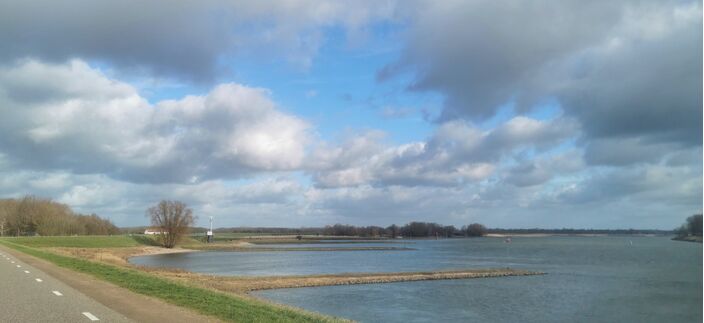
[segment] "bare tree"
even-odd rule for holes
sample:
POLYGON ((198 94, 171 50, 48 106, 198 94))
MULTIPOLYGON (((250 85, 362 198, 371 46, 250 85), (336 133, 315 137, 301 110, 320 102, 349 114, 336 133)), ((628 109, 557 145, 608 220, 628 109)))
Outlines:
POLYGON ((484 225, 477 223, 473 223, 468 226, 466 230, 467 230, 467 235, 471 237, 477 237, 484 236, 486 233, 486 228, 484 225))
POLYGON ((187 207, 183 202, 163 200, 156 205, 147 210, 147 216, 150 217, 152 226, 159 229, 159 235, 162 245, 167 248, 173 248, 180 240, 184 235, 188 233, 190 227, 194 222, 194 217, 191 209, 187 207))

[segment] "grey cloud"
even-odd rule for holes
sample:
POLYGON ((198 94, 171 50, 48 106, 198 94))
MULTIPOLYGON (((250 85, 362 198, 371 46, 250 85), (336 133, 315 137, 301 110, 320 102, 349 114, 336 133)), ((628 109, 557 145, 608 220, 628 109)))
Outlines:
POLYGON ((588 136, 596 138, 641 136, 648 140, 663 142, 677 142, 689 145, 701 145, 702 120, 702 41, 701 10, 698 18, 688 18, 695 21, 687 23, 671 22, 674 26, 664 35, 650 39, 625 40, 613 48, 594 55, 583 63, 592 66, 560 88, 558 94, 566 111, 580 119, 588 136))
POLYGON ((702 164, 702 156, 703 154, 701 146, 699 149, 693 149, 683 150, 677 151, 673 153, 666 157, 666 165, 671 166, 692 166, 701 168, 702 164))
POLYGON ((556 3, 549 1, 536 1, 515 3, 491 1, 466 1, 425 3, 410 14, 414 21, 409 32, 407 49, 400 61, 382 70, 379 76, 382 80, 403 71, 412 70, 417 76, 410 90, 436 90, 448 95, 442 120, 465 116, 484 118, 492 116, 499 105, 506 103, 526 89, 534 75, 546 64, 599 41, 602 36, 618 19, 621 11, 618 5, 607 2, 563 1, 556 3))
POLYGON ((522 165, 511 169, 507 182, 514 185, 521 187, 538 185, 543 183, 549 180, 552 176, 550 172, 531 163, 531 164, 522 165))
POLYGON ((215 6, 196 1, 141 2, 137 1, 109 1, 93 2, 67 0, 34 2, 18 1, 4 1, 0 11, 0 41, 11 46, 3 46, 0 56, 5 61, 17 58, 32 57, 58 62, 77 57, 108 61, 119 67, 135 70, 146 68, 157 74, 173 76, 184 76, 202 80, 213 76, 216 58, 221 54, 233 49, 233 36, 215 6))
POLYGON ((513 2, 491 1, 436 2, 411 12, 412 21, 407 46, 402 57, 379 72, 380 81, 408 71, 416 76, 408 89, 416 91, 437 91, 447 96, 441 121, 462 118, 481 120, 493 116, 499 107, 505 103, 516 102, 519 113, 536 104, 555 97, 569 116, 574 116, 582 124, 586 138, 645 137, 650 140, 701 145, 702 120, 702 24, 701 3, 694 1, 547 1, 513 2))
POLYGON ((395 2, 378 2, 332 3, 313 0, 281 3, 276 1, 198 1, 188 0, 166 1, 80 1, 76 0, 34 1, 9 0, 0 3, 0 42, 5 44, 0 50, 0 59, 5 62, 28 57, 57 63, 76 58, 109 63, 123 72, 139 72, 194 81, 211 81, 223 67, 217 64, 221 59, 251 52, 253 56, 262 57, 261 53, 274 53, 271 58, 283 59, 307 69, 324 39, 321 29, 328 26, 343 26, 352 35, 361 33, 365 25, 393 15, 395 2))
POLYGON ((604 170, 593 174, 588 178, 564 189, 556 195, 557 199, 563 202, 578 204, 597 203, 604 203, 615 201, 629 200, 635 203, 642 203, 649 204, 653 201, 667 201, 668 205, 684 205, 695 211, 701 207, 702 186, 701 182, 702 170, 696 167, 676 167, 644 165, 627 169, 618 169, 604 170))
POLYGON ((585 170, 585 164, 582 152, 574 149, 554 155, 537 156, 529 160, 517 160, 518 164, 510 168, 503 175, 503 181, 518 187, 527 187, 539 185, 547 182, 554 178, 572 174, 585 170))
POLYGON ((675 143, 649 142, 641 138, 605 138, 603 139, 593 139, 586 144, 585 155, 585 159, 589 164, 594 165, 624 166, 628 165, 644 163, 657 163, 668 155, 673 152, 680 151, 684 148, 683 145, 675 143))

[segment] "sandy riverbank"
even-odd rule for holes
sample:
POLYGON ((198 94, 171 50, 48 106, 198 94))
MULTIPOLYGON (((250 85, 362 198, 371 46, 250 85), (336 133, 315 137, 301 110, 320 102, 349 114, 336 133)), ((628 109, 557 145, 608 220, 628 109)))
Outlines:
POLYGON ((129 257, 166 254, 184 253, 191 252, 198 252, 198 250, 187 249, 183 248, 167 248, 152 246, 140 246, 138 247, 112 248, 74 248, 62 247, 42 248, 44 249, 62 255, 70 256, 90 260, 104 262, 125 266, 131 266, 128 261, 129 257))

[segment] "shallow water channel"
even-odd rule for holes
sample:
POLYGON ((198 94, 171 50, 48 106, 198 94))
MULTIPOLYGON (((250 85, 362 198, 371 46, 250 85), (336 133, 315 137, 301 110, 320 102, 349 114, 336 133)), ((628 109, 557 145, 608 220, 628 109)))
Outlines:
POLYGON ((365 322, 436 322, 440 321, 515 322, 554 322, 577 321, 604 322, 690 322, 702 320, 702 244, 677 242, 664 237, 542 237, 538 238, 516 238, 509 244, 498 238, 432 240, 415 240, 389 244, 369 244, 376 246, 410 247, 417 250, 403 251, 293 251, 271 252, 204 252, 136 257, 129 260, 135 264, 178 268, 201 273, 258 276, 279 275, 330 274, 350 272, 390 272, 505 267, 543 271, 549 274, 542 276, 412 282, 364 285, 319 287, 273 290, 254 292, 257 296, 315 311, 365 322))

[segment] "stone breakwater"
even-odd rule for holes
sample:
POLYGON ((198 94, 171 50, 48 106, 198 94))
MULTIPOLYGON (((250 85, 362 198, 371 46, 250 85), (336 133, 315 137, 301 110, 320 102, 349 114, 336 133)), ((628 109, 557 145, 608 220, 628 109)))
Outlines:
POLYGON ((542 275, 546 273, 507 269, 497 269, 493 270, 477 270, 455 271, 421 272, 400 273, 386 274, 363 274, 324 276, 301 278, 294 277, 270 280, 252 287, 254 288, 249 291, 276 288, 291 288, 342 285, 365 284, 373 284, 414 281, 437 280, 464 279, 516 276, 542 275))
POLYGON ((244 293, 260 290, 273 289, 328 286, 338 285, 371 284, 433 280, 466 279, 518 276, 542 275, 546 273, 504 268, 500 269, 483 269, 448 271, 388 273, 361 273, 326 275, 296 276, 245 277, 210 276, 185 272, 161 272, 173 278, 197 283, 202 286, 227 292, 244 293))

